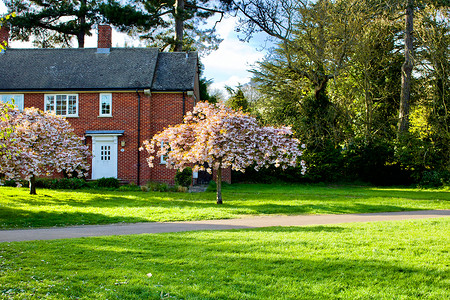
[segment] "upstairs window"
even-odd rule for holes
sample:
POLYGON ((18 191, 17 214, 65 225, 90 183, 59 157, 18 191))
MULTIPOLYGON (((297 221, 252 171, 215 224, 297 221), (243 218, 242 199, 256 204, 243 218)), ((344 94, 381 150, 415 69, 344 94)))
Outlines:
POLYGON ((13 104, 21 111, 23 111, 24 107, 24 95, 22 94, 2 94, 4 95, 0 95, 1 98, 0 98, 3 103, 6 103, 13 104))
POLYGON ((99 116, 104 117, 111 117, 112 115, 112 94, 107 94, 104 93, 100 94, 99 116))
POLYGON ((45 111, 53 112, 57 115, 68 117, 78 117, 78 94, 56 94, 54 95, 45 95, 45 111))

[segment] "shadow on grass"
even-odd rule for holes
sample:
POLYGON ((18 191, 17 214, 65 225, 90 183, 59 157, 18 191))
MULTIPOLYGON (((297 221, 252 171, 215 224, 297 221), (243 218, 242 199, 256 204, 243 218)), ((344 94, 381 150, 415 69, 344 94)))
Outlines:
MULTIPOLYGON (((417 256, 411 258, 400 250, 386 254, 374 255, 371 247, 356 248, 345 244, 351 237, 344 233, 355 234, 362 233, 351 228, 314 226, 306 227, 263 229, 253 229, 251 234, 247 231, 210 232, 186 234, 143 235, 136 237, 105 237, 43 243, 23 243, 14 245, 14 253, 5 253, 6 263, 14 257, 22 261, 17 266, 25 267, 26 272, 7 268, 3 275, 18 278, 38 275, 47 280, 25 285, 25 277, 18 283, 5 282, 4 289, 17 288, 25 291, 32 290, 36 297, 47 293, 51 296, 57 293, 65 298, 97 296, 101 298, 140 299, 159 299, 168 294, 176 298, 191 299, 392 299, 400 298, 411 299, 433 298, 442 300, 448 291, 448 269, 423 263, 423 257, 417 256), (265 238, 270 230, 278 234, 275 240, 265 238), (33 253, 27 252, 27 245, 31 249, 39 248, 39 252, 33 253), (320 234, 321 239, 316 241, 310 234, 320 234), (298 238, 298 234, 308 234, 302 238, 298 238), (46 287, 50 284, 55 286, 50 290, 46 287), (333 239, 333 235, 339 235, 339 239, 333 239), (37 266, 34 270, 25 266, 37 266), (51 262, 50 266, 41 262, 51 262), (58 280, 67 276, 67 280, 58 280)), ((405 243, 405 248, 418 249, 424 245, 411 246, 405 243)), ((377 240, 370 240, 374 247, 378 247, 377 240)))
POLYGON ((0 210, 0 229, 29 228, 48 227, 59 226, 78 225, 101 224, 107 224, 123 222, 131 223, 144 222, 149 221, 141 218, 124 216, 110 217, 99 213, 81 212, 57 212, 33 211, 16 208, 12 208, 2 207, 0 210))

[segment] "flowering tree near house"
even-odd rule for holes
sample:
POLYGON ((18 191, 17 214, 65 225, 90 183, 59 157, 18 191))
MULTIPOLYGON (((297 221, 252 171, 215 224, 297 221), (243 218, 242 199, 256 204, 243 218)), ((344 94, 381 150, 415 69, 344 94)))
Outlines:
POLYGON ((215 106, 206 102, 199 102, 192 112, 187 113, 182 124, 172 126, 157 134, 149 141, 144 141, 144 145, 141 149, 145 149, 149 155, 147 162, 152 168, 154 157, 163 155, 167 163, 166 167, 180 169, 194 165, 193 171, 204 169, 203 165, 206 163, 211 167, 206 170, 211 173, 213 168, 217 173, 217 204, 222 204, 221 185, 222 169, 230 167, 234 170, 244 172, 246 167, 254 164, 256 170, 271 165, 284 168, 291 166, 296 166, 300 161, 303 175, 306 170, 304 161, 300 160, 302 153, 300 142, 296 139, 291 137, 292 133, 291 129, 287 127, 276 128, 272 127, 263 127, 258 124, 256 119, 240 111, 236 111, 223 105, 215 106))
POLYGON ((0 136, 0 173, 5 180, 27 180, 30 184, 30 194, 36 194, 35 178, 38 176, 51 175, 55 172, 65 171, 69 174, 77 170, 79 177, 84 176, 83 171, 89 170, 87 160, 91 155, 87 146, 82 143, 83 138, 75 135, 68 121, 63 117, 34 108, 25 108, 23 112, 9 104, 0 103, 0 130, 5 133, 0 136))

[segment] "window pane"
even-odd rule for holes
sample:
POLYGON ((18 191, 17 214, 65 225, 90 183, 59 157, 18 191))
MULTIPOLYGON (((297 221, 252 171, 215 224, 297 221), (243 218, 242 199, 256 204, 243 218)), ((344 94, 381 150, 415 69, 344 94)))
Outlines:
MULTIPOLYGON (((45 95, 45 103, 44 105, 45 111, 54 111, 57 115, 68 116, 74 116, 78 115, 78 94, 60 94, 58 95, 45 95)), ((22 100, 24 95, 19 95, 22 96, 22 100)))
POLYGON ((55 111, 54 102, 54 96, 46 96, 45 105, 45 111, 55 111))
POLYGON ((19 110, 23 110, 24 106, 24 96, 22 95, 14 95, 14 100, 15 104, 18 108, 19 110))
POLYGON ((103 115, 111 115, 112 111, 111 109, 112 99, 112 95, 110 94, 101 94, 100 97, 100 114, 103 115))
POLYGON ((1 95, 1 101, 5 103, 7 103, 14 104, 19 110, 23 110, 24 106, 24 96, 20 94, 14 94, 16 95, 8 94, 6 95, 1 95))
MULTIPOLYGON (((160 160, 160 164, 165 164, 167 163, 165 159, 165 156, 163 155, 161 155, 160 160)), ((163 150, 164 146, 164 142, 161 142, 161 150, 163 150)))
POLYGON ((67 113, 67 95, 56 95, 56 114, 59 115, 66 115, 67 113))
POLYGON ((77 96, 75 95, 69 95, 68 100, 68 115, 77 115, 77 96))

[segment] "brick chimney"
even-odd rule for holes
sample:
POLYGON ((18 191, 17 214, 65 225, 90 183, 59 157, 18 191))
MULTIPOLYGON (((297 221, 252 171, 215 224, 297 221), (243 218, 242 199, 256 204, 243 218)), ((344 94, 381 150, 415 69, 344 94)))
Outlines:
POLYGON ((98 48, 97 52, 100 53, 109 53, 112 43, 111 39, 112 35, 112 29, 110 25, 98 25, 98 48))
MULTIPOLYGON (((5 42, 8 43, 9 41, 9 27, 4 25, 0 29, 0 43, 4 48, 5 46, 5 42)), ((2 50, 1 52, 3 52, 2 50)))

